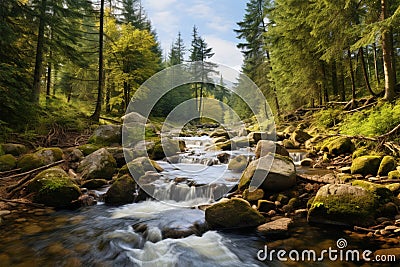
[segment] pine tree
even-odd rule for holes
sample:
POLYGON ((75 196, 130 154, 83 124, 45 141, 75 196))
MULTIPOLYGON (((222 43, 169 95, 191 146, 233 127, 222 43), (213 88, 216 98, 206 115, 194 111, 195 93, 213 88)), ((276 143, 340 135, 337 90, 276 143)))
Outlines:
POLYGON ((181 34, 179 31, 177 38, 175 42, 172 46, 170 52, 168 56, 168 65, 171 66, 181 64, 184 62, 185 48, 182 37, 181 38, 181 34))

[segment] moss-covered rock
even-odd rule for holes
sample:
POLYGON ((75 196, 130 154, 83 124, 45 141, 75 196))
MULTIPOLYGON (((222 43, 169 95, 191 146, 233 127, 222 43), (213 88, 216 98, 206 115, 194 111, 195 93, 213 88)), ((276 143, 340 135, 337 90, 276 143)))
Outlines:
POLYGON ((27 171, 32 170, 45 165, 42 159, 42 158, 35 154, 26 154, 17 160, 17 168, 20 168, 23 172, 27 171))
POLYGON ((22 144, 7 143, 1 145, 4 152, 4 154, 10 154, 14 156, 18 157, 23 154, 27 153, 28 150, 26 146, 22 144))
POLYGON ((233 141, 229 140, 228 141, 221 143, 216 144, 216 147, 220 150, 224 151, 228 151, 232 149, 234 149, 235 143, 233 141))
POLYGON ((121 126, 119 125, 101 125, 95 130, 90 138, 89 137, 88 143, 95 144, 102 146, 109 146, 115 144, 121 144, 122 142, 122 135, 121 126))
POLYGON ((0 156, 0 172, 7 171, 14 169, 16 166, 17 160, 14 156, 10 154, 8 154, 0 156))
POLYGON ((256 159, 265 156, 270 153, 273 153, 288 157, 289 156, 289 152, 282 146, 272 141, 268 140, 260 140, 257 144, 255 152, 256 159))
POLYGON ((105 195, 105 201, 107 204, 114 205, 119 205, 131 203, 135 200, 136 185, 135 181, 132 177, 128 175, 124 175, 116 180, 108 190, 105 195))
POLYGON ((146 157, 139 157, 128 163, 121 168, 118 173, 118 177, 120 177, 126 174, 130 174, 135 178, 133 179, 138 179, 142 176, 146 174, 144 173, 148 171, 153 171, 162 172, 163 168, 156 162, 146 157))
POLYGON ((394 195, 397 195, 400 191, 400 183, 394 183, 390 184, 384 186, 391 191, 394 195))
POLYGON ((252 191, 249 190, 249 189, 245 189, 243 193, 243 198, 248 201, 251 202, 261 200, 264 196, 264 191, 261 189, 256 189, 252 191))
POLYGON ((396 180, 400 179, 400 172, 397 170, 395 170, 388 173, 388 178, 391 179, 396 179, 396 180))
POLYGON ((239 172, 244 171, 248 163, 249 159, 244 155, 239 155, 229 161, 228 168, 228 169, 233 171, 235 172, 239 172))
POLYGON ((369 192, 373 193, 376 199, 379 203, 381 205, 385 204, 393 200, 393 193, 387 188, 385 186, 366 181, 362 180, 354 180, 351 185, 361 187, 369 191, 369 192))
POLYGON ((354 174, 361 174, 365 176, 369 174, 374 175, 376 175, 380 166, 381 158, 380 156, 360 156, 362 157, 355 158, 352 162, 351 169, 351 173, 354 174))
POLYGON ((294 142, 297 143, 303 144, 304 143, 308 140, 312 138, 313 137, 304 131, 302 130, 295 130, 291 135, 290 139, 294 142))
POLYGON ((350 138, 346 137, 339 137, 329 142, 329 143, 327 146, 328 149, 330 154, 335 155, 339 155, 348 153, 352 153, 354 151, 355 147, 353 143, 350 138))
POLYGON ((378 171, 378 175, 382 176, 386 176, 391 171, 396 170, 396 168, 397 164, 395 159, 391 156, 384 156, 380 164, 378 171))
POLYGON ((365 156, 369 154, 369 150, 367 148, 363 147, 359 148, 358 148, 353 152, 352 157, 353 161, 356 158, 363 156, 365 156))
POLYGON ((53 147, 49 148, 43 148, 34 153, 41 158, 45 165, 50 164, 63 159, 63 152, 60 148, 56 147, 53 147))
POLYGON ((97 178, 104 179, 111 179, 113 175, 116 170, 116 161, 109 152, 104 148, 102 148, 85 157, 80 163, 78 167, 78 172, 82 173, 82 180, 97 179, 97 178))
POLYGON ((170 157, 176 155, 180 150, 179 142, 180 141, 167 138, 164 138, 161 140, 156 141, 154 146, 148 150, 148 154, 151 159, 154 160, 160 160, 166 157, 170 157))
POLYGON ((220 137, 215 138, 212 140, 214 144, 221 143, 223 143, 229 140, 224 136, 222 136, 220 137))
POLYGON ((234 198, 230 199, 224 199, 216 203, 209 207, 205 211, 205 217, 206 221, 211 228, 233 228, 250 227, 254 227, 262 224, 265 222, 265 218, 256 210, 252 208, 248 202, 242 199, 234 198))
POLYGON ((217 129, 213 131, 209 136, 213 138, 218 137, 224 137, 228 139, 230 138, 229 135, 229 134, 226 130, 222 129, 217 129))
POLYGON ((39 203, 49 206, 60 208, 69 207, 72 201, 76 200, 80 197, 81 193, 79 188, 72 181, 66 173, 62 169, 58 168, 52 168, 44 171, 38 174, 35 178, 31 180, 27 186, 27 193, 33 193, 33 201, 39 203))
POLYGON ((298 148, 297 146, 292 140, 288 139, 284 139, 282 142, 283 146, 288 149, 293 149, 298 148))
POLYGON ((243 191, 251 185, 262 189, 265 191, 278 191, 285 190, 290 188, 296 184, 296 170, 293 161, 288 157, 284 157, 280 155, 276 154, 269 154, 256 160, 251 162, 245 170, 242 175, 239 184, 239 190, 243 191))
POLYGON ((365 189, 358 186, 354 186, 343 184, 329 184, 320 188, 311 204, 308 214, 308 222, 323 223, 338 225, 355 225, 368 226, 373 224, 376 212, 376 208, 378 207, 378 202, 373 193, 372 193, 365 189))
POLYGON ((107 180, 103 179, 92 179, 84 182, 81 186, 81 188, 86 188, 90 190, 97 189, 108 184, 107 180))
POLYGON ((86 144, 82 145, 76 148, 78 149, 82 152, 84 156, 86 156, 100 149, 101 147, 100 145, 92 144, 86 144))
POLYGON ((259 201, 258 199, 257 209, 258 211, 263 212, 268 212, 276 208, 275 202, 274 202, 267 200, 260 199, 259 201))

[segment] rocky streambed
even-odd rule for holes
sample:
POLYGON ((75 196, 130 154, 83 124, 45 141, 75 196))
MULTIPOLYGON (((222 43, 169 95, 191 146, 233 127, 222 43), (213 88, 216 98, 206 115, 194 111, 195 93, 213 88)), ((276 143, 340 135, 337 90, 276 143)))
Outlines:
MULTIPOLYGON (((270 260, 259 257, 267 247, 273 250, 312 250, 319 252, 330 247, 338 249, 337 239, 343 239, 348 243, 341 249, 372 250, 371 258, 377 255, 399 255, 400 216, 398 210, 400 184, 396 183, 396 162, 387 156, 359 155, 353 159, 355 153, 352 140, 332 139, 324 143, 297 130, 278 134, 278 142, 261 139, 269 134, 258 132, 229 134, 221 129, 208 132, 193 133, 204 136, 173 139, 170 144, 167 157, 159 148, 156 140, 137 145, 145 148, 151 159, 139 153, 142 149, 126 151, 118 145, 120 126, 100 126, 87 145, 62 151, 52 148, 42 149, 28 155, 22 147, 11 149, 12 145, 3 146, 6 155, 12 155, 15 161, 13 168, 28 170, 65 160, 56 167, 47 168, 29 179, 18 177, 19 181, 26 179, 20 186, 2 193, 13 193, 12 201, 1 202, 1 229, 0 259, 3 266, 98 266, 217 266, 312 265, 314 261, 280 260, 274 256, 270 260), (290 153, 293 144, 297 147, 316 146, 312 153, 297 150, 290 153), (132 160, 125 166, 124 153, 129 155, 132 160), (34 161, 36 165, 25 167, 34 161)), ((349 266, 371 263, 362 259, 345 262, 349 266)), ((332 261, 326 257, 321 265, 331 266, 332 261)), ((12 185, 10 175, 5 175, 2 182, 8 181, 12 185)))

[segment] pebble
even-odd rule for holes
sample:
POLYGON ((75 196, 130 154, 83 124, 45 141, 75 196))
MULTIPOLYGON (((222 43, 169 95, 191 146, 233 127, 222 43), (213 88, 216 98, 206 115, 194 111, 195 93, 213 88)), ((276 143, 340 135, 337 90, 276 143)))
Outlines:
POLYGON ((367 181, 374 182, 380 181, 380 178, 375 177, 371 177, 367 179, 369 180, 367 181))
POLYGON ((11 211, 7 210, 0 210, 0 216, 7 215, 11 213, 11 211))
POLYGON ((386 231, 390 231, 391 232, 396 230, 400 228, 399 227, 392 225, 388 225, 390 226, 387 226, 383 229, 386 231))
POLYGON ((395 224, 396 226, 400 226, 400 219, 396 219, 395 224))
POLYGON ((24 232, 27 234, 34 234, 38 233, 42 231, 42 228, 40 226, 36 225, 29 225, 25 227, 24 232))
POLYGON ((28 220, 24 218, 19 218, 14 221, 18 223, 26 222, 28 220))
POLYGON ((298 197, 301 199, 308 197, 309 194, 307 193, 305 193, 301 195, 298 197))

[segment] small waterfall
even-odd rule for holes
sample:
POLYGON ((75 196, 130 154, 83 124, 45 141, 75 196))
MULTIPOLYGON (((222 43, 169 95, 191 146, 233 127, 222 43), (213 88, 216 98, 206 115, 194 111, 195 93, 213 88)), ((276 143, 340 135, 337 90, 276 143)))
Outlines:
POLYGON ((294 152, 290 152, 289 155, 293 160, 293 161, 296 166, 300 166, 301 161, 305 158, 306 152, 302 151, 296 151, 294 152))

